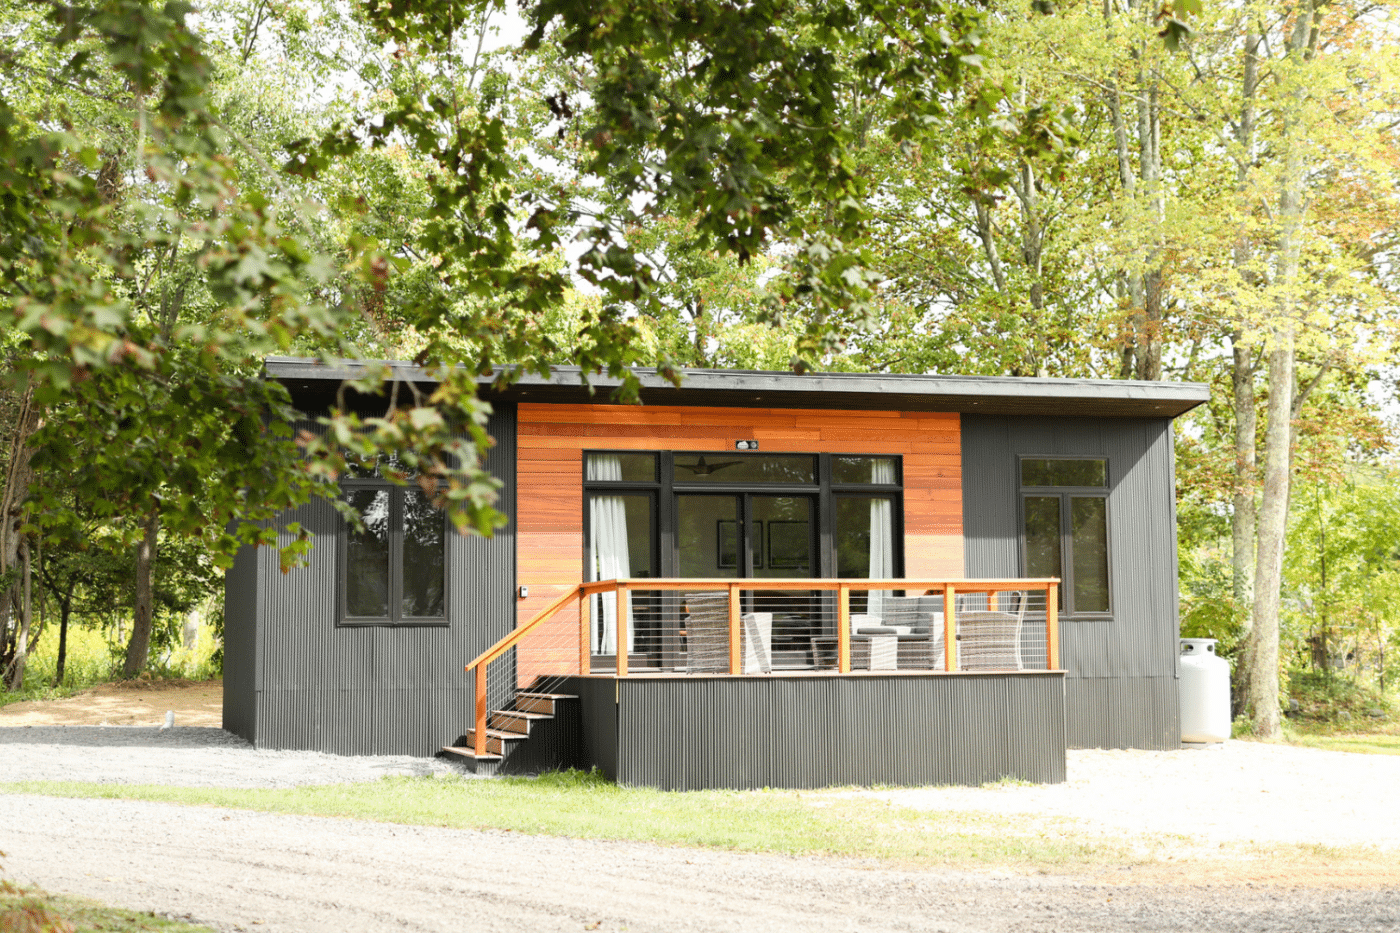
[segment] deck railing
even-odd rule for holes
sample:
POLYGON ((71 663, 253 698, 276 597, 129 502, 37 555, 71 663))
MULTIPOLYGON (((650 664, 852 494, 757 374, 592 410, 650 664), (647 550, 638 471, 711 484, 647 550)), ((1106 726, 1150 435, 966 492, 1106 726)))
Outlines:
POLYGON ((856 670, 943 671, 1055 670, 1059 668, 1058 579, 875 580, 788 578, 699 579, 646 578, 599 581, 573 586, 466 666, 475 676, 475 753, 486 754, 489 711, 506 708, 520 686, 545 693, 562 678, 579 675, 634 676, 683 673, 746 675, 804 671, 849 674, 856 670))

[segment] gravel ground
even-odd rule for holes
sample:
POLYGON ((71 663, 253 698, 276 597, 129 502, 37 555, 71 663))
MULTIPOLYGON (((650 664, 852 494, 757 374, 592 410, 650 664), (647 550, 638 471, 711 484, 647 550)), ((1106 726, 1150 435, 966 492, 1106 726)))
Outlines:
POLYGON ((219 929, 359 933, 389 929, 412 931, 627 931, 646 933, 793 931, 984 931, 988 933, 1078 933, 1090 931, 1216 931, 1224 933, 1335 933, 1400 929, 1400 899, 1395 888, 1330 889, 1313 887, 1123 884, 1117 879, 936 871, 901 871, 845 860, 763 856, 657 846, 404 826, 132 802, 0 796, 9 869, 17 879, 133 908, 186 917, 219 929), (59 840, 81 839, 77 853, 59 840))
MULTIPOLYGON (((977 788, 947 787, 847 792, 921 809, 981 811, 1067 817, 1104 834, 1151 833, 1185 836, 1199 844, 1238 843, 1371 846, 1388 851, 1400 850, 1400 756, 1364 755, 1249 742, 1231 742, 1203 749, 1168 752, 1105 750, 1070 750, 1067 782, 1057 785, 994 785, 977 788)), ((464 773, 451 762, 407 757, 346 757, 313 752, 257 750, 221 729, 193 727, 33 726, 0 729, 0 781, 27 779, 235 787, 280 787, 372 780, 383 776, 464 773)))
MULTIPOLYGON (((774 857, 644 845, 391 825, 134 802, 0 796, 0 843, 12 878, 129 907, 194 918, 222 930, 363 931, 395 929, 708 931, 749 930, 1088 931, 1115 930, 1325 931, 1400 930, 1400 758, 1233 742, 1218 749, 1174 752, 1072 751, 1065 785, 843 791, 915 807, 1067 817, 1087 832, 1120 839, 1161 832, 1188 843, 1195 858, 1210 844, 1247 842, 1374 846, 1365 871, 1331 875, 1316 858, 1301 871, 1282 863, 1200 862, 1200 869, 1113 868, 1074 877, 996 872, 900 871, 862 862, 774 857), (1210 878, 1215 884, 1183 884, 1182 878, 1210 878)), ((206 786, 275 787, 454 772, 450 763, 411 758, 347 758, 316 753, 259 751, 217 729, 68 726, 0 728, 0 781, 30 778, 206 786)))
POLYGON ((0 781, 28 779, 211 787, 270 788, 365 781, 392 775, 422 775, 462 772, 448 762, 405 756, 359 757, 330 755, 317 752, 257 750, 244 740, 218 728, 177 726, 171 729, 129 726, 31 726, 0 729, 0 781))

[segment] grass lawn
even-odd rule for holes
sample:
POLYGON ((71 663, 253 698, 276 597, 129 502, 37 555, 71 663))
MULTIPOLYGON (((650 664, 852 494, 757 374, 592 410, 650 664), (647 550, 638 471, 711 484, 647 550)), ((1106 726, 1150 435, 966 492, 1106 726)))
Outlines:
POLYGON ((1311 734, 1302 733, 1287 736, 1289 744, 1336 751, 1373 754, 1400 755, 1400 735, 1377 733, 1341 733, 1311 734))
POLYGON ((34 931, 38 933, 152 933, 214 933, 210 928, 162 918, 152 914, 113 908, 80 898, 50 894, 33 889, 20 891, 12 886, 0 886, 0 930, 34 931))
POLYGON ((282 789, 233 789, 49 782, 0 783, 0 792, 90 798, 131 799, 467 829, 490 829, 585 838, 632 841, 790 855, 833 855, 928 865, 1008 865, 1068 867, 1138 860, 1126 844, 1083 836, 1069 819, 995 816, 983 813, 927 812, 824 792, 783 791, 674 793, 617 786, 598 776, 566 771, 534 779, 388 778, 365 783, 282 789))

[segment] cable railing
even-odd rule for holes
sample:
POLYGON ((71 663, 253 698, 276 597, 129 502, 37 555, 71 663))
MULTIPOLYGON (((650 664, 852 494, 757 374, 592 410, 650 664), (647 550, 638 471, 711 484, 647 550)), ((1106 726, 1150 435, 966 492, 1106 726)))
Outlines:
POLYGON ((500 733, 524 733, 536 699, 549 698, 570 676, 745 675, 854 674, 864 672, 1005 672, 1059 669, 1058 579, 873 580, 786 578, 696 579, 635 578, 584 583, 569 588, 535 616, 499 640, 466 667, 475 677, 474 753, 480 757, 502 747, 500 733))

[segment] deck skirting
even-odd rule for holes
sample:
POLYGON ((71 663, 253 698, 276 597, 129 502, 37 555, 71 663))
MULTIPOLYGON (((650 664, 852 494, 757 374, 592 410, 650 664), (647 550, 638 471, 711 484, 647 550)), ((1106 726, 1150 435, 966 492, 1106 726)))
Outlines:
POLYGON ((621 784, 679 790, 718 788, 808 788, 849 785, 980 784, 1007 778, 1054 784, 1065 780, 1065 679, 1062 671, 1031 671, 1000 673, 894 673, 860 676, 818 675, 750 677, 710 676, 570 677, 560 689, 580 697, 583 767, 596 767, 621 784))

